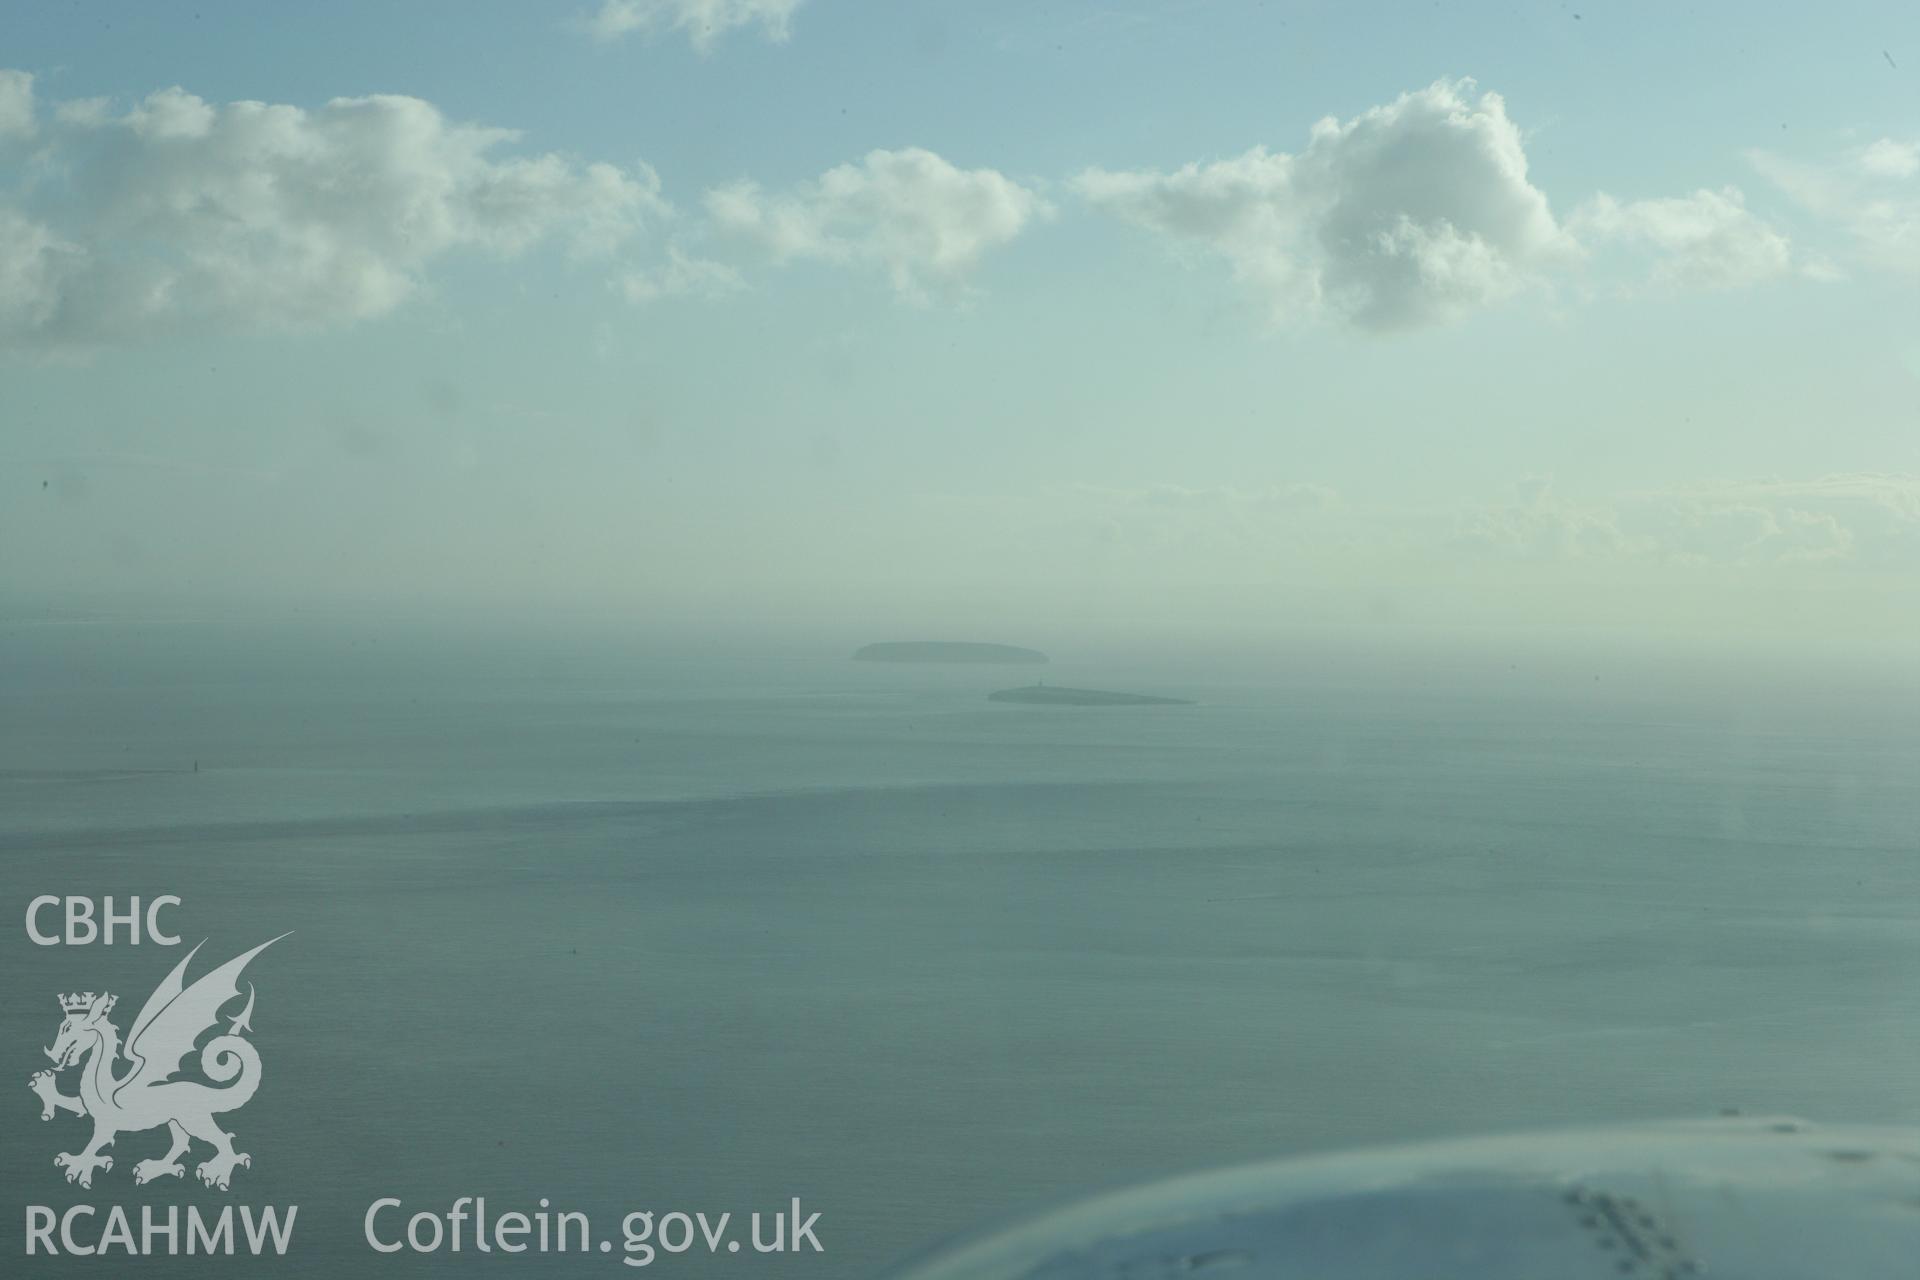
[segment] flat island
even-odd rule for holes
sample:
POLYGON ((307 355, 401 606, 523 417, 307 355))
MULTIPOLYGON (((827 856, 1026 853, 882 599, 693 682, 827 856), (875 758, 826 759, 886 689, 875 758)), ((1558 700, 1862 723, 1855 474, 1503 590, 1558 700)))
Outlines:
POLYGON ((853 660, 871 662, 922 663, 1022 664, 1043 664, 1049 661, 1046 655, 1035 650, 1002 644, 946 641, 908 641, 869 644, 853 653, 853 660))
POLYGON ((989 694, 988 698, 993 701, 1052 705, 1095 706, 1141 705, 1194 705, 1188 700, 1139 694, 1072 688, 1038 684, 1030 686, 1001 690, 989 694))

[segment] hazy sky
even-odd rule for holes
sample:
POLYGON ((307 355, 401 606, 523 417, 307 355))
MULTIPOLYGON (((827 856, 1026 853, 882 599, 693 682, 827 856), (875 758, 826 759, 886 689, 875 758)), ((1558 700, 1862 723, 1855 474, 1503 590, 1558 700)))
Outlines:
POLYGON ((1074 3, 632 0, 576 7, 462 3, 30 5, 8 15, 0 76, 0 590, 15 611, 51 597, 262 606, 328 602, 773 620, 836 617, 885 633, 1180 621, 1199 628, 1312 622, 1616 627, 1903 641, 1920 620, 1920 14, 1907 5, 1074 3))

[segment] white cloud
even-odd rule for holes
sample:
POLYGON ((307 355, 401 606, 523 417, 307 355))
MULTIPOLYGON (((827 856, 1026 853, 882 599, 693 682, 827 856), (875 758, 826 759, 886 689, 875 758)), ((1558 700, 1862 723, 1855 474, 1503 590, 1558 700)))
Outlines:
POLYGON ((77 247, 60 239, 50 229, 0 205, 0 343, 11 333, 35 331, 50 320, 59 306, 61 277, 77 252, 77 247))
POLYGON ((1910 142, 1883 138, 1823 163, 1810 163, 1756 149, 1748 158, 1762 176, 1814 217, 1840 230, 1850 241, 1851 255, 1875 267, 1905 273, 1920 272, 1920 146, 1910 142))
POLYGON ((682 296, 717 297, 743 290, 745 285, 738 271, 725 263, 689 255, 676 245, 668 249, 667 261, 657 269, 629 273, 620 280, 620 290, 629 301, 641 303, 682 296))
POLYGON ((1786 274, 1792 269, 1792 257, 1788 238, 1749 211, 1739 190, 1729 187, 1717 192, 1703 189, 1683 197, 1622 202, 1602 193, 1575 212, 1568 225, 1585 243, 1613 242, 1650 249, 1659 257, 1652 271, 1655 283, 1717 289, 1749 285, 1786 274))
POLYGON ((780 42, 788 38, 790 18, 802 0, 607 0, 597 12, 584 19, 584 28, 594 40, 604 43, 616 41, 636 31, 651 32, 665 27, 684 32, 695 48, 705 53, 726 33, 740 27, 758 25, 766 38, 780 42))
POLYGON ((1466 548, 1513 558, 1557 560, 1626 557, 1670 563, 1746 567, 1828 564, 1909 572, 1920 565, 1920 477, 1895 474, 1837 474, 1809 481, 1750 481, 1620 495, 1604 502, 1584 503, 1562 500, 1544 482, 1524 482, 1514 501, 1462 512, 1459 542, 1466 548))
POLYGON ((1387 330, 1450 320, 1528 287, 1542 270, 1578 253, 1530 178, 1521 135, 1497 94, 1473 96, 1471 80, 1438 83, 1343 123, 1329 117, 1313 127, 1305 150, 1291 155, 1258 148, 1234 158, 1166 173, 1089 170, 1076 179, 1079 191, 1095 205, 1148 228, 1202 245, 1228 259, 1238 279, 1260 291, 1283 319, 1333 314, 1366 329, 1387 330))
POLYGON ((1845 561, 1866 567, 1911 570, 1920 566, 1920 476, 1876 473, 1845 473, 1804 481, 1767 480, 1732 483, 1632 496, 1622 502, 1622 518, 1627 527, 1651 538, 1664 554, 1686 560, 1747 563, 1794 563, 1845 561))
POLYGON ((896 291, 909 298, 923 299, 929 285, 955 285, 985 253, 1014 239, 1031 221, 1050 212, 1039 195, 992 169, 961 170, 930 150, 874 150, 858 163, 842 165, 786 192, 772 195, 750 180, 711 190, 706 197, 707 214, 719 231, 757 244, 778 261, 813 259, 883 268, 896 291))
POLYGON ((1862 149, 1856 161, 1861 171, 1874 177, 1893 178, 1909 178, 1920 172, 1920 148, 1910 142, 1899 142, 1889 139, 1880 139, 1862 149))
POLYGON ((1634 549, 1618 526, 1616 514, 1608 508, 1565 501, 1553 493, 1550 478, 1533 476, 1518 482, 1514 501, 1470 509, 1460 513, 1457 542, 1466 549, 1503 558, 1561 560, 1614 556, 1634 549))
POLYGON ((0 277, 25 291, 0 306, 0 345, 80 346, 180 332, 325 326, 380 315, 417 290, 429 263, 461 250, 511 255, 552 240, 582 255, 605 254, 668 212, 651 170, 577 163, 558 154, 501 154, 518 137, 513 131, 450 122, 425 100, 392 95, 334 100, 316 111, 250 101, 215 106, 176 87, 158 92, 118 116, 98 104, 54 112, 44 163, 58 178, 0 190, 0 277))
POLYGON ((1318 484, 1109 487, 1083 484, 978 500, 967 506, 966 528, 995 528, 1013 545, 1058 557, 1058 563, 1139 575, 1246 582, 1323 574, 1350 581, 1359 567, 1387 582, 1406 572, 1429 584, 1446 580, 1439 566, 1496 568, 1487 582, 1699 582, 1701 570, 1763 587, 1804 580, 1810 575, 1865 575, 1880 579, 1911 579, 1920 567, 1920 475, 1856 473, 1808 479, 1703 483, 1646 491, 1563 493, 1549 476, 1525 476, 1500 499, 1478 503, 1451 492, 1435 492, 1426 501, 1404 492, 1370 492, 1366 484, 1338 492, 1318 484))
POLYGON ((1845 281, 1849 278, 1847 272, 1832 260, 1824 255, 1815 255, 1802 260, 1798 268, 1800 274, 1808 279, 1819 283, 1828 284, 1845 281))
POLYGON ((36 130, 33 74, 20 70, 0 69, 0 139, 31 137, 36 130))

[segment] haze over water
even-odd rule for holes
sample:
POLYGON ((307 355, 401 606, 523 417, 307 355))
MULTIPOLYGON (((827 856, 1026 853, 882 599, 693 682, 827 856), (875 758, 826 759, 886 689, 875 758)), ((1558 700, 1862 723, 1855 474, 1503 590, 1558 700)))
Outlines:
MULTIPOLYGON (((1117 1182, 1337 1146, 1738 1111, 1914 1125, 1920 1040, 1920 316, 1920 9, 1888 0, 1785 6, 1199 3, 1194 0, 569 0, 562 4, 81 0, 7 10, 0 85, 0 1272, 147 1278, 626 1275, 623 1215, 815 1213, 825 1254, 656 1256, 660 1275, 855 1280, 940 1238, 1117 1182), (87 1124, 30 1094, 69 992, 114 992, 122 1033, 187 947, 33 945, 30 901, 180 898, 166 918, 209 969, 285 933, 246 970, 260 1092, 222 1121, 250 1157, 227 1189, 131 1178, 166 1135, 123 1132, 88 1189, 87 1124), (24 1255, 38 1210, 107 1207, 299 1206, 290 1255, 222 1260, 24 1255), (414 1215, 587 1212, 590 1255, 372 1252, 362 1219, 387 1196, 386 1241, 414 1215), (1047 667, 856 664, 855 649, 889 641, 1033 646, 1047 667)), ((1498 1244, 1509 1220, 1472 1202, 1444 1228, 1498 1244)), ((194 1090, 163 1089, 98 1113, 150 1115, 194 1090)), ((1894 1176, 1853 1151, 1825 1153, 1842 1175, 1894 1176)), ((1202 1227, 1182 1261, 1234 1258, 1202 1227)), ((1429 1268, 1431 1206, 1404 1220, 1429 1268)))
MULTIPOLYGON (((114 989, 127 1016, 179 955, 156 947, 34 948, 16 926, 0 936, 11 991, 0 1025, 19 1082, 0 1114, 0 1198, 10 1203, 297 1203, 301 1212, 289 1273, 320 1276, 363 1264, 360 1217, 379 1195, 440 1212, 462 1194, 504 1209, 580 1208, 610 1237, 627 1210, 820 1211, 824 1256, 658 1259, 662 1275, 856 1276, 947 1233, 1122 1179, 1344 1144, 1740 1109, 1839 1120, 1913 1121, 1920 1112, 1908 1067, 1920 1049, 1916 899, 1920 748, 1910 694, 1865 694, 1834 679, 1789 698, 1755 677, 1648 661, 1494 652, 1422 660, 1308 649, 1238 661, 1058 656, 1047 681, 1192 697, 1193 707, 1069 708, 989 704, 983 695, 1029 675, 998 668, 857 665, 813 638, 729 652, 551 635, 430 634, 402 628, 106 624, 12 627, 0 640, 0 902, 46 893, 179 894, 176 924, 210 964, 291 929, 252 969, 264 1085, 228 1122, 254 1160, 226 1197, 193 1184, 134 1188, 126 1170, 161 1138, 128 1133, 90 1194, 65 1185, 49 1158, 79 1140, 72 1116, 44 1124, 23 1084, 58 1022, 57 991, 114 989)), ((526 1275, 613 1273, 617 1254, 520 1259, 526 1275)), ((395 1274, 468 1273, 472 1253, 380 1259, 395 1274)), ((154 1276, 211 1274, 182 1258, 142 1263, 154 1276)), ((18 1257, 20 1222, 8 1218, 0 1252, 18 1257)))

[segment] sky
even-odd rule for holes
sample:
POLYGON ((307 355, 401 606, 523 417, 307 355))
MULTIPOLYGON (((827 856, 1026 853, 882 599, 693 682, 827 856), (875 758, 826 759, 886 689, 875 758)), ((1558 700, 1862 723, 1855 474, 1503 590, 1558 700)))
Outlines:
POLYGON ((63 4, 11 14, 0 63, 0 610, 389 608, 574 615, 1009 639, 1079 627, 1217 632, 1311 626, 1613 632, 1906 649, 1920 613, 1920 13, 1889 5, 1083 3, 614 0, 596 4, 63 4))

